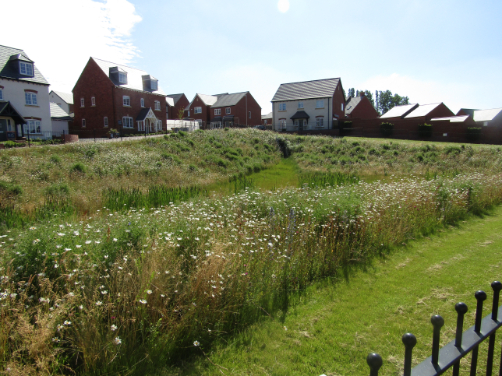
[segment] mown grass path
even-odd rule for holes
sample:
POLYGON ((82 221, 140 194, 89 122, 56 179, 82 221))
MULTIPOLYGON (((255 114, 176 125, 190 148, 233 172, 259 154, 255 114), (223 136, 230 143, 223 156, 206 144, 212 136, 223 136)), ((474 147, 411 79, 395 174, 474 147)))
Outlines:
MULTIPOLYGON (((266 319, 211 349, 203 349, 209 358, 202 358, 177 369, 161 370, 160 375, 325 375, 330 376, 367 375, 369 371, 365 361, 368 352, 379 352, 384 360, 381 375, 400 375, 404 357, 404 349, 400 336, 409 331, 417 335, 418 343, 414 350, 415 364, 430 355, 432 332, 430 317, 440 313, 445 319, 442 338, 442 346, 454 338, 456 319, 454 304, 463 300, 469 307, 463 330, 474 324, 475 299, 474 292, 480 288, 488 293, 483 316, 490 310, 492 294, 490 282, 502 279, 502 208, 497 208, 492 214, 482 218, 474 217, 454 228, 439 232, 431 238, 418 240, 396 250, 390 255, 351 272, 348 279, 325 281, 309 288, 288 311, 266 319)), ((500 334, 498 341, 495 359, 500 359, 500 334)))

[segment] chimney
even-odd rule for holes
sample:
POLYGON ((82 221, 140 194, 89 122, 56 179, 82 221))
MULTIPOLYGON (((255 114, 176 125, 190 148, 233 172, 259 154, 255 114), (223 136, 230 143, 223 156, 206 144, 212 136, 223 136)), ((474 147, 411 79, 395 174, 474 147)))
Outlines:
POLYGON ((365 97, 365 93, 362 91, 361 90, 360 95, 361 99, 363 97, 365 97))

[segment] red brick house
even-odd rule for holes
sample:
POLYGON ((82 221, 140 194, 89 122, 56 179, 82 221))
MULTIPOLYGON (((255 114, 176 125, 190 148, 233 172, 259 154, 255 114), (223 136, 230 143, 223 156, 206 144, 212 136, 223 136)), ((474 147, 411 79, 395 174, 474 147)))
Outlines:
POLYGON ((209 95, 197 93, 192 100, 185 109, 185 117, 188 118, 193 119, 199 122, 203 129, 210 121, 210 108, 218 99, 218 95, 209 95))
POLYGON ((245 92, 219 95, 217 100, 210 108, 210 128, 214 128, 238 126, 243 126, 248 127, 262 124, 261 123, 261 108, 249 91, 245 92))
POLYGON ((345 117, 348 119, 375 119, 378 117, 378 113, 373 106, 370 101, 365 95, 365 93, 361 91, 359 96, 353 97, 349 97, 345 106, 345 117))
POLYGON ((74 107, 74 120, 71 132, 77 134, 82 138, 91 137, 106 137, 110 129, 115 129, 125 134, 150 133, 165 130, 166 126, 166 95, 159 87, 158 80, 144 71, 91 57, 86 65, 73 89, 74 107))
POLYGON ((182 111, 181 119, 183 118, 185 109, 189 104, 188 100, 184 93, 178 94, 171 94, 167 95, 166 100, 167 103, 166 112, 167 119, 180 119, 180 111, 182 111))

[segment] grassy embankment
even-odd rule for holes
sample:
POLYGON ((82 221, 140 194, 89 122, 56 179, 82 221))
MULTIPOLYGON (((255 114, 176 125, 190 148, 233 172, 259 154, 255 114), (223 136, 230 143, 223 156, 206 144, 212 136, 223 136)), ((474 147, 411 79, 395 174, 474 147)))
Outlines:
MULTIPOLYGON (((29 229, 4 233, 1 246, 2 276, 2 300, 0 334, 0 357, 3 366, 18 374, 56 373, 71 369, 83 374, 140 373, 163 364, 171 364, 210 346, 213 342, 243 329, 265 316, 288 311, 293 296, 316 281, 350 274, 350 265, 368 263, 373 257, 388 254, 389 250, 413 238, 434 232, 473 213, 481 213, 502 202, 499 150, 490 147, 450 149, 429 145, 437 154, 437 161, 422 169, 423 161, 410 161, 421 150, 415 146, 382 143, 378 157, 367 147, 367 162, 332 165, 339 169, 327 169, 325 160, 306 166, 303 158, 321 148, 339 147, 346 151, 373 145, 321 138, 297 138, 293 136, 276 143, 284 154, 289 154, 312 171, 331 172, 311 179, 324 182, 343 179, 355 172, 375 171, 379 165, 392 163, 394 175, 388 183, 357 183, 341 187, 277 189, 273 192, 250 191, 226 197, 206 198, 200 197, 189 202, 148 209, 128 209, 114 212, 108 208, 97 209, 92 218, 41 223, 29 229), (447 171, 448 165, 470 173, 457 175, 447 171), (482 173, 471 173, 480 159, 483 163, 482 173), (430 177, 437 174, 436 179, 426 180, 420 174, 430 177), (385 153, 395 147, 398 153, 385 153), (411 165, 416 175, 408 174, 411 165)), ((240 137, 248 140, 247 133, 229 131, 229 143, 240 137)), ((264 131, 259 137, 271 137, 264 131)), ((214 132, 222 137, 228 132, 214 132)))

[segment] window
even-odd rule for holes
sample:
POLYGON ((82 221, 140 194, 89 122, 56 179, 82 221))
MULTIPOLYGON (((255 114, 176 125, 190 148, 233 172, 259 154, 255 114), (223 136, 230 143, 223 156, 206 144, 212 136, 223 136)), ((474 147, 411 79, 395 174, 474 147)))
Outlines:
POLYGON ((41 133, 41 124, 40 120, 32 119, 27 119, 27 124, 24 125, 24 129, 25 133, 29 133, 32 134, 37 133, 41 133))
POLYGON ((86 126, 86 120, 84 119, 82 119, 82 127, 85 128, 86 126))
POLYGON ((133 128, 133 118, 131 117, 123 117, 123 128, 133 128))
POLYGON ((3 100, 3 87, 0 87, 0 100, 3 100))
POLYGON ((107 128, 109 124, 108 123, 108 117, 104 117, 104 127, 107 128))
POLYGON ((226 108, 225 111, 226 114, 230 114, 231 112, 231 108, 226 108))
POLYGON ((162 120, 157 120, 157 130, 155 131, 162 131, 162 120))
POLYGON ((214 115, 221 115, 221 109, 214 109, 214 115))
POLYGON ((151 90, 154 91, 158 90, 158 82, 155 80, 151 80, 150 85, 151 90))
POLYGON ((13 124, 12 124, 10 119, 7 119, 7 131, 9 132, 13 132, 14 130, 13 124))
POLYGON ((250 120, 251 118, 251 111, 249 111, 248 116, 250 120))
POLYGON ((267 125, 267 120, 265 118, 264 123, 264 125, 267 125))
POLYGON ((21 62, 20 63, 20 74, 27 76, 33 76, 33 66, 31 63, 21 62))
POLYGON ((341 111, 345 110, 344 109, 344 105, 342 102, 341 107, 341 111))
POLYGON ((155 104, 155 110, 159 110, 161 109, 160 105, 160 101, 156 101, 154 102, 155 104))
POLYGON ((299 109, 303 109, 304 107, 304 106, 303 102, 298 102, 298 107, 299 109))
POLYGON ((83 107, 84 107, 84 98, 81 98, 80 101, 80 106, 83 107))
POLYGON ((280 103, 279 106, 279 111, 286 111, 286 103, 280 103))
POLYGON ((119 83, 122 84, 127 84, 127 74, 123 72, 119 72, 119 76, 118 74, 119 79, 119 83))
POLYGON ((25 92, 25 99, 26 105, 31 105, 35 106, 38 104, 37 101, 37 94, 32 92, 25 92))
POLYGON ((95 97, 93 97, 95 96, 91 97, 91 106, 95 106, 96 105, 95 101, 95 97))
POLYGON ((140 101, 140 105, 142 108, 146 106, 145 105, 144 98, 141 98, 140 101))
POLYGON ((316 120, 316 127, 322 127, 324 126, 323 121, 324 121, 324 117, 317 117, 316 120))
POLYGON ((130 97, 128 96, 123 96, 123 106, 130 106, 130 97))
POLYGON ((324 100, 320 99, 322 100, 316 100, 316 108, 324 108, 324 100))
POLYGON ((286 119, 279 119, 280 127, 281 129, 285 130, 286 128, 286 119))
POLYGON ((143 121, 138 121, 137 124, 137 130, 140 132, 144 132, 145 130, 145 122, 143 121))
POLYGON ((190 117, 190 110, 187 110, 187 117, 190 117))

